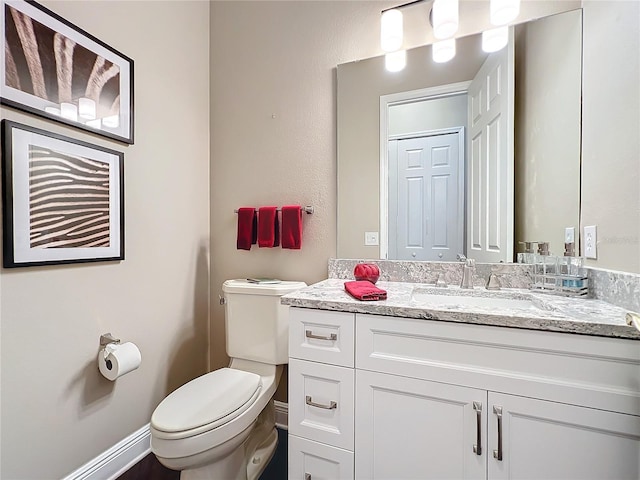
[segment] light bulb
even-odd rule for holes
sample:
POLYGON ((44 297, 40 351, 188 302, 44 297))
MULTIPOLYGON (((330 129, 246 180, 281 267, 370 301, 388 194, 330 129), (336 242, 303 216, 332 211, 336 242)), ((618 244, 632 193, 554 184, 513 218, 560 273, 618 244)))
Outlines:
POLYGON ((433 26, 434 36, 438 39, 445 39, 453 36, 458 29, 459 17, 458 0, 435 0, 432 11, 433 13, 433 26))
POLYGON ((118 128, 119 126, 119 115, 111 115, 113 116, 104 117, 102 120, 102 125, 109 128, 118 128))
POLYGON ((385 67, 387 71, 392 72, 396 72, 400 71, 404 69, 406 65, 406 50, 399 50, 394 52, 388 53, 385 56, 385 67))
POLYGON ((490 20, 493 25, 503 25, 508 23, 515 19, 519 15, 520 7, 520 0, 491 0, 490 5, 490 20))
POLYGON ((78 110, 75 104, 64 102, 60 104, 61 108, 61 117, 75 121, 79 120, 78 119, 78 110))
POLYGON ((384 52, 392 52, 401 48, 403 40, 403 15, 398 9, 393 9, 382 12, 381 21, 381 47, 384 52))
POLYGON ((44 111, 50 114, 57 116, 61 116, 61 112, 60 108, 52 106, 48 106, 44 108, 44 111))
POLYGON ((93 128, 97 129, 101 129, 102 124, 101 119, 96 119, 94 120, 90 120, 86 122, 86 125, 93 128))
POLYGON ((81 97, 78 101, 78 109, 79 117, 88 120, 94 120, 96 117, 96 104, 94 100, 87 98, 81 97))
POLYGON ((432 45, 432 53, 433 61, 437 63, 444 63, 450 60, 455 57, 456 51, 456 41, 453 37, 452 39, 445 40, 437 42, 432 45))
POLYGON ((500 50, 506 46, 508 42, 508 26, 504 26, 482 32, 482 48, 484 52, 490 53, 495 52, 500 50))

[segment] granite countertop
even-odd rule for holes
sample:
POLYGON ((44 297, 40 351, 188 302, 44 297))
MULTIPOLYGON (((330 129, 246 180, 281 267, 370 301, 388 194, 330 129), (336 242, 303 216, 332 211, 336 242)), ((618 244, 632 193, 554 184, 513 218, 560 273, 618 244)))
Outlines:
POLYGON ((379 281, 376 286, 387 291, 387 301, 358 301, 344 291, 344 279, 328 279, 283 296, 281 302, 286 305, 306 308, 424 319, 540 330, 623 338, 640 340, 640 332, 633 327, 626 324, 625 317, 627 310, 610 304, 601 300, 564 297, 538 293, 522 289, 503 289, 496 292, 477 287, 472 290, 463 290, 457 287, 437 288, 432 285, 417 283, 379 281), (467 297, 489 297, 474 303, 480 304, 468 305, 462 299, 459 304, 452 295, 467 297), (516 300, 511 302, 498 299, 516 300))

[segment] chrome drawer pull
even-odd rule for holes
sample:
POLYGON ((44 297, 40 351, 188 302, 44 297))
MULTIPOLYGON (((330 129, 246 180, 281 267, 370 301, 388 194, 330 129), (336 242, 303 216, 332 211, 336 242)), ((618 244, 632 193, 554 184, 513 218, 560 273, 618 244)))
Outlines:
POLYGON ((338 338, 336 333, 332 333, 328 336, 316 335, 310 330, 306 330, 305 333, 306 338, 309 338, 323 340, 334 341, 338 338))
POLYGON ((334 401, 330 401, 330 405, 327 405, 316 403, 312 401, 312 397, 307 395, 305 399, 305 403, 308 405, 319 408, 331 410, 337 408, 337 403, 334 401))
POLYGON ((311 474, 307 473, 305 473, 304 476, 304 480, 312 480, 311 474))
POLYGON ((482 442, 481 423, 482 403, 474 401, 473 404, 473 409, 476 410, 476 417, 477 423, 476 427, 477 429, 477 438, 476 443, 473 447, 473 452, 477 454, 478 456, 482 455, 482 442))
POLYGON ((498 446, 497 450, 493 450, 493 457, 499 461, 503 461, 502 442, 502 407, 498 406, 494 406, 493 409, 494 414, 496 414, 498 423, 497 422, 498 446))

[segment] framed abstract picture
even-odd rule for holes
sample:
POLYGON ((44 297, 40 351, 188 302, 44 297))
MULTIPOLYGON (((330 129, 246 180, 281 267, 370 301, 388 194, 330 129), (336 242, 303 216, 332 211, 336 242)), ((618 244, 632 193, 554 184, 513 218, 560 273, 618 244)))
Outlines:
POLYGON ((113 139, 133 145, 133 61, 121 53, 46 8, 31 0, 0 0, 0 25, 1 31, 0 60, 0 103, 113 139))
POLYGON ((2 125, 3 251, 3 266, 8 268, 124 259, 124 154, 119 152, 3 119, 2 125))

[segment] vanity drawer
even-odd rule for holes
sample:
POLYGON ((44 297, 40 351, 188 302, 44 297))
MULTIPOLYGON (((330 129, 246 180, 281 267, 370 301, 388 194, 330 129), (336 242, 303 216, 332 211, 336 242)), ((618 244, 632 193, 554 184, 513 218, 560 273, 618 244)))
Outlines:
POLYGON ((352 451, 354 447, 354 369, 310 362, 295 359, 291 359, 289 365, 289 433, 352 451))
POLYGON ((293 480, 349 480, 354 478, 354 453, 349 451, 312 441, 290 434, 288 438, 288 479, 293 480))
POLYGON ((355 313, 337 312, 291 307, 289 311, 289 353, 290 357, 348 367, 354 367, 354 331, 355 313))

